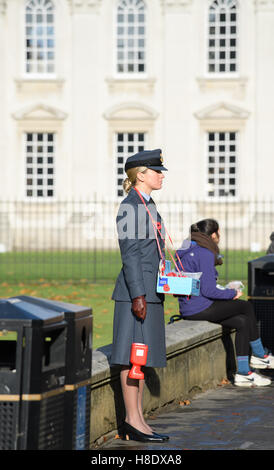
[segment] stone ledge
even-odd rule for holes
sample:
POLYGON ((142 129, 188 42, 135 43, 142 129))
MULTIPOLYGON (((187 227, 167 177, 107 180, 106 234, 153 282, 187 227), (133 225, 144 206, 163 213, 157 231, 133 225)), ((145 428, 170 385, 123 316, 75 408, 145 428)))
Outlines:
MULTIPOLYGON (((221 379, 227 377, 229 371, 235 367, 234 356, 234 348, 230 333, 223 330, 221 326, 207 322, 182 320, 166 326, 166 339, 167 367, 162 369, 147 368, 146 385, 144 392, 144 412, 149 413, 153 410, 157 410, 169 403, 186 398, 195 390, 199 391, 216 386, 221 379)), ((104 435, 117 429, 122 421, 124 412, 119 376, 120 367, 109 367, 111 351, 111 344, 93 351, 92 366, 91 405, 91 434, 90 438, 91 446, 104 435)))
MULTIPOLYGON (((166 345, 167 359, 173 355, 183 351, 189 348, 192 348, 204 341, 214 340, 214 339, 222 334, 222 328, 218 325, 207 322, 187 321, 182 320, 166 326, 166 345)), ((113 377, 113 374, 110 373, 109 361, 110 361, 112 345, 109 344, 93 351, 92 364, 92 386, 96 387, 102 382, 113 377)), ((119 367, 111 368, 119 374, 119 367)))

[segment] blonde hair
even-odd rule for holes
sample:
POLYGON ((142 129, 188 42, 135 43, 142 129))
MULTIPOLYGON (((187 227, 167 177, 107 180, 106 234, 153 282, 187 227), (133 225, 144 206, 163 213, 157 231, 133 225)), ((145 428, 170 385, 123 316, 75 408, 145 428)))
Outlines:
POLYGON ((137 179, 137 173, 139 172, 144 173, 147 169, 147 167, 138 167, 129 169, 126 171, 127 177, 123 183, 123 188, 126 193, 128 193, 132 187, 134 187, 136 183, 137 179))

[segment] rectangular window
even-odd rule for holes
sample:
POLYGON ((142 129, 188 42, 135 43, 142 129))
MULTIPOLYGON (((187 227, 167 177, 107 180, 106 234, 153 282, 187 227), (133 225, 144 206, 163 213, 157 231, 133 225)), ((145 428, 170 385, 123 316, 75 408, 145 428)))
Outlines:
POLYGON ((126 177, 124 170, 125 162, 128 157, 138 152, 145 150, 146 145, 146 141, 147 135, 143 132, 117 132, 115 138, 115 143, 116 165, 116 196, 120 197, 124 196, 123 186, 123 182, 126 177))
POLYGON ((213 0, 209 8, 208 27, 208 73, 233 73, 237 72, 237 0, 213 0))
POLYGON ((54 197, 55 181, 55 133, 40 133, 25 133, 25 166, 26 170, 25 179, 25 193, 28 198, 49 198, 54 197))
POLYGON ((208 132, 207 137, 207 196, 216 198, 231 197, 236 197, 237 167, 237 132, 208 132))

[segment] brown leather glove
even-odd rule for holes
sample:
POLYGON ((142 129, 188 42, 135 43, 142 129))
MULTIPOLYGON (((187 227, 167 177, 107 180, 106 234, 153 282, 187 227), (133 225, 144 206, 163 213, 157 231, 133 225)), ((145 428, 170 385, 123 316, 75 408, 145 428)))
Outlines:
POLYGON ((140 319, 143 320, 145 319, 146 315, 146 310, 147 312, 146 305, 146 301, 144 296, 142 295, 143 296, 139 296, 133 299, 132 304, 132 310, 135 316, 140 319))

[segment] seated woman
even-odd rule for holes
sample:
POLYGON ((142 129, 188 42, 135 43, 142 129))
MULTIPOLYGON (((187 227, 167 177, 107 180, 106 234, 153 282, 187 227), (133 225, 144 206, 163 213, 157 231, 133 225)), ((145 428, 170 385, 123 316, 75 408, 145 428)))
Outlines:
POLYGON ((204 320, 219 324, 225 327, 236 329, 235 345, 237 360, 237 372, 235 376, 234 384, 238 386, 265 386, 270 384, 271 380, 251 371, 250 366, 254 368, 274 368, 274 358, 271 354, 267 355, 260 339, 253 307, 250 302, 238 299, 242 294, 241 290, 229 289, 219 289, 216 284, 218 273, 215 266, 222 264, 222 258, 219 252, 218 244, 220 239, 220 232, 218 223, 213 219, 204 219, 191 226, 191 240, 185 240, 177 253, 186 272, 202 272, 200 280, 200 295, 187 298, 186 296, 178 296, 180 313, 187 320, 204 320), (250 346, 252 353, 249 366, 249 356, 250 346))

